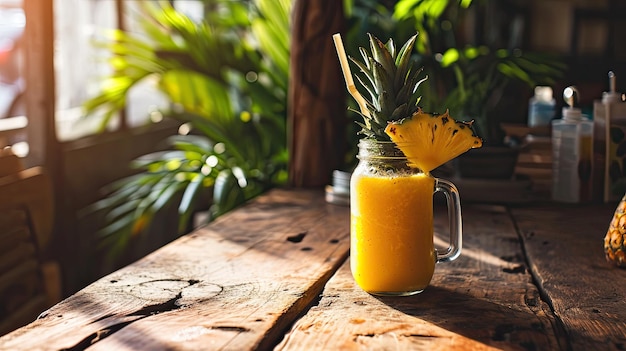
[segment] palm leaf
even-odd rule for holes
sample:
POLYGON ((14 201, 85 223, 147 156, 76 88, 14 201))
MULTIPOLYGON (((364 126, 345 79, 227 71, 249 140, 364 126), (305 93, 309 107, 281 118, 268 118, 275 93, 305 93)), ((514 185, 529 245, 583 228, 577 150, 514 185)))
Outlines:
POLYGON ((180 233, 186 230, 200 195, 213 190, 212 219, 222 214, 270 187, 286 181, 286 104, 289 56, 289 17, 291 0, 254 0, 242 2, 212 0, 205 3, 220 12, 207 12, 206 18, 198 24, 176 10, 166 1, 142 3, 143 12, 140 22, 144 36, 113 30, 109 43, 98 43, 113 55, 109 61, 114 70, 105 80, 101 93, 83 104, 88 116, 100 111, 104 114, 103 128, 111 118, 124 108, 129 90, 149 77, 157 80, 159 89, 170 99, 172 108, 161 112, 166 116, 190 125, 193 134, 173 136, 167 139, 170 150, 148 154, 134 160, 131 166, 139 173, 107 185, 108 196, 88 207, 93 211, 103 212, 108 221, 100 233, 114 254, 118 254, 132 241, 131 237, 147 230, 157 214, 172 206, 178 210, 180 233), (245 76, 254 71, 260 79, 250 82, 245 76))

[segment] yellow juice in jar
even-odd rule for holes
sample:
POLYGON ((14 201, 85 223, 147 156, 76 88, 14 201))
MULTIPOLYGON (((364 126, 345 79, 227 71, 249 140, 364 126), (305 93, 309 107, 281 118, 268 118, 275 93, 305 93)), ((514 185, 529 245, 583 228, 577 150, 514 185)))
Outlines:
POLYGON ((436 260, 433 239, 433 206, 434 178, 422 173, 390 176, 358 175, 352 177, 351 206, 351 267, 353 276, 357 283, 363 290, 373 293, 406 294, 423 290, 429 283, 433 275, 436 260))

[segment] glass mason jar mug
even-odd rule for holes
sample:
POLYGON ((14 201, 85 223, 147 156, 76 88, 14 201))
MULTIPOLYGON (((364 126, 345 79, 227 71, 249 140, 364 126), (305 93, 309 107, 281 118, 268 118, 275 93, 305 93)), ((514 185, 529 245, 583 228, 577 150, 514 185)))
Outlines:
POLYGON ((462 230, 460 201, 457 189, 452 183, 446 180, 435 178, 419 169, 410 167, 407 159, 393 142, 383 142, 364 139, 359 142, 358 164, 351 178, 351 246, 350 257, 352 274, 358 285, 366 292, 377 295, 403 296, 416 294, 424 290, 430 282, 433 275, 436 263, 452 261, 460 255, 462 244, 462 230), (435 192, 442 192, 446 197, 448 209, 450 244, 445 253, 440 253, 434 248, 433 207, 433 197, 435 192))

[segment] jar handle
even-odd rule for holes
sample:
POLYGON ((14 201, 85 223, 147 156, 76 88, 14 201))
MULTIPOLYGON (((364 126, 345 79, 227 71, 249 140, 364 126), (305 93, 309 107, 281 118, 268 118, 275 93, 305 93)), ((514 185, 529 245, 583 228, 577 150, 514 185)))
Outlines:
POLYGON ((436 263, 454 261, 460 254, 462 247, 462 222, 460 200, 458 189, 456 187, 452 182, 442 179, 436 178, 435 188, 435 192, 441 192, 445 195, 448 212, 449 228, 449 245, 445 253, 440 253, 436 251, 436 263))

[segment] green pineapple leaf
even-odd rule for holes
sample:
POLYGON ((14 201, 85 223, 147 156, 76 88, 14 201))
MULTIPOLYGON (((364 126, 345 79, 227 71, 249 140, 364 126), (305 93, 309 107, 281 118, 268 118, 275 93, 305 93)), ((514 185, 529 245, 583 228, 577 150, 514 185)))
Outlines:
POLYGON ((361 127, 360 133, 369 138, 379 140, 390 140, 384 131, 389 121, 397 120, 408 117, 417 111, 420 98, 417 94, 417 89, 426 78, 421 78, 422 68, 417 68, 412 60, 412 53, 416 42, 417 34, 413 35, 398 52, 392 38, 385 43, 368 32, 369 44, 369 52, 366 48, 358 47, 362 62, 350 56, 349 59, 359 68, 360 72, 354 76, 359 85, 358 89, 367 94, 360 94, 366 98, 366 107, 369 113, 364 113, 360 111, 354 111, 362 117, 364 121, 356 123, 361 127))

